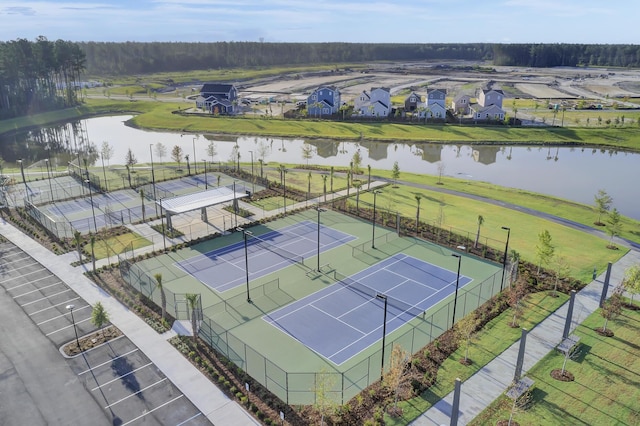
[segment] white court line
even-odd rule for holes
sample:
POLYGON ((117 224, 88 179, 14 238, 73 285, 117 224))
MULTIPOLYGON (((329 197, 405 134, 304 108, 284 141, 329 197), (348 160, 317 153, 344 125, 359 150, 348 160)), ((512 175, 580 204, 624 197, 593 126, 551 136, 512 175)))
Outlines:
MULTIPOLYGON (((140 349, 136 348, 135 349, 111 359, 102 363, 96 365, 90 368, 79 373, 78 372, 78 376, 90 372, 95 369, 103 366, 109 364, 111 364, 113 361, 131 354, 139 350, 140 349)), ((98 346, 84 351, 84 353, 88 353, 92 350, 97 349, 102 346, 98 346)), ((125 337, 126 336, 122 335, 114 339, 111 339, 110 342, 112 342, 118 339, 125 337)))
POLYGON ((15 286, 10 288, 6 288, 7 291, 11 291, 20 287, 38 282, 38 281, 46 279, 51 277, 51 275, 47 275, 47 276, 31 281, 18 285, 15 286))
MULTIPOLYGON (((46 323, 66 316, 70 314, 66 313, 65 313, 46 320, 35 324, 38 326, 39 326, 46 323)), ((78 311, 84 309, 92 307, 89 305, 87 305, 79 308, 75 308, 74 311, 78 311)))
POLYGON ((153 365, 153 362, 150 362, 129 372, 104 383, 103 383, 96 387, 90 390, 92 391, 92 392, 99 389, 104 386, 110 384, 119 380, 140 370, 149 366, 149 365, 153 365))
MULTIPOLYGON (((311 304, 307 306, 309 306, 325 314, 329 317, 332 317, 345 325, 350 328, 362 334, 366 334, 363 331, 355 327, 344 321, 340 318, 339 317, 335 317, 327 312, 323 310, 312 304, 311 304)), ((361 304, 353 309, 348 312, 350 312, 369 303, 369 301, 366 302, 361 304)))
POLYGON ((80 297, 76 297, 63 302, 53 305, 47 307, 33 312, 27 315, 31 316, 30 317, 45 311, 62 305, 66 305, 73 301, 80 299, 80 297))
POLYGON ((43 300, 47 300, 52 297, 62 294, 66 292, 73 291, 69 288, 66 289, 62 291, 45 297, 20 305, 20 307, 24 307, 38 302, 43 300))
POLYGON ((104 407, 104 409, 107 409, 121 402, 138 394, 154 386, 167 380, 167 378, 166 377, 140 390, 109 405, 104 407))
MULTIPOLYGON (((49 333, 45 334, 47 337, 51 335, 75 326, 72 324, 56 330, 55 330, 49 333)), ((90 320, 92 318, 86 318, 86 319, 79 321, 75 321, 75 323, 76 325, 90 320)))
POLYGON ((20 294, 12 297, 14 299, 38 292, 39 292, 45 289, 56 286, 61 284, 64 285, 62 282, 56 282, 56 283, 45 286, 41 288, 37 288, 37 289, 20 294))
MULTIPOLYGON (((121 426, 125 426, 130 424, 151 413, 175 401, 183 397, 184 395, 182 394, 177 397, 171 400, 166 402, 159 406, 149 411, 147 411, 143 414, 121 425, 121 426)), ((195 416, 191 418, 194 418, 198 416, 195 416)), ((187 421, 188 421, 192 419, 188 419, 187 421)), ((184 424, 184 421, 183 423, 180 424, 184 424)))

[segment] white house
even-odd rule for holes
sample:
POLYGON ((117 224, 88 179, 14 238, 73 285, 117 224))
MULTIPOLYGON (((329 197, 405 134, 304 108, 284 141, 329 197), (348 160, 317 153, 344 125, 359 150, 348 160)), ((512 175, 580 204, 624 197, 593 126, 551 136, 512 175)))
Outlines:
POLYGON ((451 105, 451 109, 456 113, 465 115, 469 113, 469 108, 471 97, 468 95, 461 95, 454 99, 451 105))
POLYGON ((494 120, 499 121, 504 120, 505 116, 504 110, 496 105, 490 105, 486 107, 483 107, 478 104, 474 104, 470 107, 474 120, 494 120))
POLYGON ((427 105, 426 108, 426 112, 427 118, 433 118, 442 119, 446 118, 446 110, 445 106, 444 106, 439 103, 432 103, 434 104, 427 105))
POLYGON ((502 109, 504 96, 504 92, 502 90, 488 89, 482 89, 478 97, 478 104, 483 107, 486 107, 490 105, 495 105, 502 109))
POLYGON ((359 115, 369 117, 388 117, 391 111, 391 104, 390 89, 382 87, 383 88, 372 88, 369 94, 365 89, 354 101, 354 111, 359 115))

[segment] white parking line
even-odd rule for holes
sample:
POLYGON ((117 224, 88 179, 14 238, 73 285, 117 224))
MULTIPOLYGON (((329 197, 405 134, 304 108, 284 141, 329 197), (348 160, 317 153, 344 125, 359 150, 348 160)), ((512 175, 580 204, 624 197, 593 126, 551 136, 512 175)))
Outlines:
MULTIPOLYGON (((177 397, 169 401, 168 401, 161 405, 149 411, 148 411, 141 415, 121 425, 121 426, 125 426, 130 424, 151 413, 175 401, 183 397, 184 395, 183 396, 182 394, 177 397)), ((194 418, 198 416, 194 416, 193 418, 194 418)), ((180 424, 184 424, 184 421, 183 423, 180 424)), ((187 419, 190 420, 192 419, 187 419)))
POLYGON ((13 299, 16 299, 20 297, 25 296, 30 294, 35 293, 48 288, 53 287, 60 284, 64 285, 63 283, 59 282, 52 284, 44 287, 35 289, 36 290, 29 291, 19 295, 13 296, 13 299))
POLYGON ((154 386, 167 380, 166 376, 165 378, 162 379, 140 390, 109 405, 104 407, 104 409, 107 409, 127 399, 137 395, 138 394, 154 386))
MULTIPOLYGON (((18 255, 25 254, 24 252, 20 251, 14 251, 14 252, 9 254, 3 253, 3 259, 6 259, 15 255, 18 255)), ((27 259, 29 258, 28 254, 27 256, 20 258, 19 260, 23 259, 27 259)))
POLYGON ((194 419, 198 417, 204 415, 200 412, 197 413, 197 414, 176 425, 176 426, 180 426, 184 425, 194 419))
MULTIPOLYGON (((59 332, 69 328, 73 327, 73 324, 72 324, 56 330, 55 330, 49 333, 45 334, 47 337, 51 335, 59 332)), ((86 319, 79 321, 75 321, 75 323, 76 325, 90 320, 90 318, 86 318, 86 319)))
POLYGON ((80 299, 80 297, 76 297, 63 302, 53 305, 47 307, 33 312, 27 315, 32 316, 38 314, 50 309, 63 305, 68 305, 70 302, 75 301, 80 299))
MULTIPOLYGON (((70 314, 67 313, 66 313, 59 315, 41 322, 35 324, 38 326, 39 326, 48 322, 61 318, 66 317, 70 314)), ((79 308, 75 308, 74 311, 78 311, 84 309, 92 307, 89 305, 87 305, 79 308)))
POLYGON ((68 288, 62 291, 33 301, 20 305, 20 307, 24 307, 38 302, 43 300, 47 300, 50 298, 63 293, 71 291, 72 290, 68 288))
POLYGON ((104 386, 119 380, 125 377, 153 364, 152 362, 147 363, 147 364, 137 368, 125 374, 115 378, 111 380, 101 384, 95 388, 91 389, 92 392, 104 386))
POLYGON ((29 281, 27 282, 10 288, 6 288, 7 291, 11 291, 20 287, 27 285, 32 284, 38 281, 46 279, 52 277, 49 275, 44 277, 36 279, 37 280, 29 281))
MULTIPOLYGON (((135 349, 130 351, 124 354, 118 356, 100 364, 98 364, 90 368, 79 373, 78 372, 78 376, 88 373, 97 368, 105 365, 110 364, 115 360, 119 359, 139 350, 138 348, 135 349)), ((122 335, 115 339, 111 339, 111 343, 112 342, 122 337, 124 337, 124 335, 122 335)), ((92 348, 84 351, 86 353, 94 349, 97 349, 98 347, 94 348, 92 348)))
MULTIPOLYGON (((29 272, 25 274, 20 274, 20 277, 26 277, 31 274, 39 272, 46 271, 46 269, 44 268, 38 270, 29 272)), ((12 281, 16 279, 16 277, 12 277, 6 280, 0 281, 0 285, 6 282, 12 281)), ((18 270, 13 270, 10 272, 16 271, 18 270)))

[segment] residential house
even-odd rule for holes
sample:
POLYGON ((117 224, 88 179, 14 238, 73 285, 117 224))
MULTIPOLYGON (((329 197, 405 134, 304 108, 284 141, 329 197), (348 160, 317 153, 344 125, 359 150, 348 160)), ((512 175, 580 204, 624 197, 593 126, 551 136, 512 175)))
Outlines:
POLYGON ((405 112, 411 112, 416 111, 419 107, 423 106, 421 95, 418 94, 414 92, 412 92, 405 100, 404 105, 405 103, 405 109, 404 107, 405 112))
POLYGON ((312 93, 307 99, 307 112, 310 117, 327 115, 331 115, 337 113, 341 105, 340 102, 340 92, 336 87, 330 86, 321 86, 312 93))
POLYGON ((446 98, 446 89, 427 89, 426 110, 426 118, 433 118, 444 119, 446 116, 446 108, 445 104, 446 98))
POLYGON ((452 103, 451 108, 455 113, 465 115, 469 114, 469 108, 471 97, 468 95, 461 95, 454 99, 452 103))
POLYGON ((210 113, 219 114, 233 114, 237 108, 237 90, 233 84, 205 83, 200 90, 200 94, 196 99, 196 107, 204 109, 210 113))
POLYGON ((370 94, 365 90, 354 100, 354 112, 359 115, 369 117, 388 117, 391 111, 391 105, 390 88, 372 88, 370 94))
POLYGON ((502 108, 502 104, 504 97, 504 93, 502 90, 488 89, 482 89, 478 97, 478 104, 470 104, 470 110, 475 120, 504 120, 505 116, 505 112, 502 108))

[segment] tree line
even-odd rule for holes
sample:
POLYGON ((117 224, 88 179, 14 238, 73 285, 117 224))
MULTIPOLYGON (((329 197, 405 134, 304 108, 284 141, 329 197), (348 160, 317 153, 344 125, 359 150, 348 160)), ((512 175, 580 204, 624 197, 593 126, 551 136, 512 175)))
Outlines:
POLYGON ((80 81, 80 77, 85 68, 85 54, 78 44, 62 40, 50 41, 45 37, 40 36, 34 42, 24 39, 5 42, 0 42, 0 119, 4 119, 19 116, 73 106, 78 104, 77 87, 80 81))

